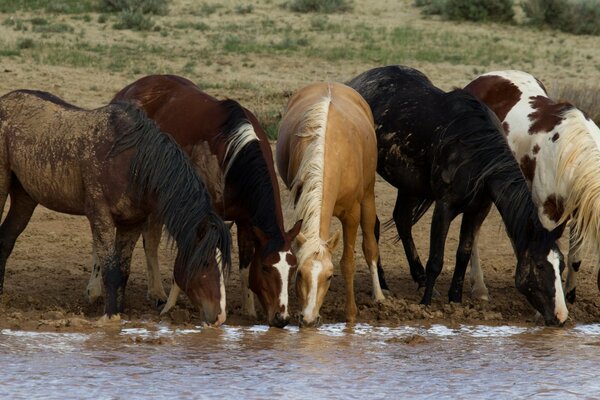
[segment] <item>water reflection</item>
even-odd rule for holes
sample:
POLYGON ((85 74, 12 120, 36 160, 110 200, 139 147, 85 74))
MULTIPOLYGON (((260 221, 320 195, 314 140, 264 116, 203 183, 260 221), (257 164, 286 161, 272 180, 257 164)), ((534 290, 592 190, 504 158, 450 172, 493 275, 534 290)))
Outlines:
POLYGON ((577 326, 571 330, 512 326, 427 326, 375 327, 364 325, 333 324, 314 329, 271 329, 266 326, 177 329, 162 325, 148 328, 136 327, 90 333, 46 333, 0 330, 0 398, 76 398, 98 396, 104 398, 142 397, 165 398, 262 398, 276 396, 288 398, 381 398, 385 397, 440 398, 474 397, 485 398, 534 396, 566 399, 594 396, 600 389, 595 374, 600 355, 595 346, 600 343, 600 325, 577 326))

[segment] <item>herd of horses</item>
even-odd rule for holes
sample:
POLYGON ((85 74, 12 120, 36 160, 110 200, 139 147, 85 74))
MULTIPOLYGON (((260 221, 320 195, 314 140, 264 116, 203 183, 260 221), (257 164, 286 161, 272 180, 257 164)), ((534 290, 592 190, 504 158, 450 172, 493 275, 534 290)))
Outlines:
POLYGON ((342 222, 342 255, 340 266, 346 287, 345 321, 354 322, 357 314, 353 285, 355 272, 354 247, 360 224, 364 257, 371 273, 374 301, 382 300, 387 284, 377 249, 381 225, 374 206, 376 172, 398 190, 392 221, 403 244, 413 280, 424 290, 421 304, 431 304, 435 282, 442 269, 445 243, 451 220, 463 214, 453 276, 447 300, 461 303, 466 270, 470 260, 473 297, 488 300, 476 243, 479 230, 493 203, 500 213, 517 259, 514 284, 549 325, 562 325, 568 317, 566 301, 575 302, 576 278, 584 248, 600 251, 600 129, 574 105, 550 99, 541 81, 521 71, 499 71, 480 76, 463 88, 444 92, 419 71, 399 65, 368 70, 345 83, 316 83, 298 90, 290 99, 281 120, 276 147, 276 168, 289 190, 295 225, 286 232, 274 161, 267 135, 253 114, 234 100, 216 100, 185 78, 169 75, 145 76, 119 91, 107 106, 85 111, 43 91, 17 90, 0 97, 0 210, 10 194, 10 208, 0 227, 0 295, 2 291, 7 259, 38 204, 59 212, 87 216, 92 230, 93 268, 86 292, 89 300, 104 297, 104 318, 113 319, 122 313, 133 248, 142 234, 147 263, 149 299, 169 311, 182 290, 210 325, 221 325, 226 319, 225 283, 232 264, 229 220, 236 224, 244 314, 256 317, 254 293, 272 326, 283 327, 290 322, 289 292, 294 286, 300 305, 299 324, 306 327, 320 323, 319 313, 335 270, 332 255, 340 240, 340 232, 329 232, 333 215, 342 222), (163 225, 177 249, 170 292, 167 297, 160 275, 157 254, 163 225), (424 268, 412 239, 412 227, 434 203, 428 259, 424 268), (566 263, 556 243, 568 226, 570 244, 565 296, 561 277, 566 263))

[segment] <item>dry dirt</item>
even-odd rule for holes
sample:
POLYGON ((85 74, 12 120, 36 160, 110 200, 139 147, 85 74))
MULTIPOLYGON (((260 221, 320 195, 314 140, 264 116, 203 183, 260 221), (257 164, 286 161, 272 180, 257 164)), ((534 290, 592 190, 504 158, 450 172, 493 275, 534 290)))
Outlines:
MULTIPOLYGON (((83 295, 91 269, 91 244, 89 227, 86 218, 61 214, 39 207, 26 230, 19 239, 7 265, 4 294, 0 300, 0 328, 59 330, 95 329, 95 322, 102 313, 102 304, 88 305, 83 295)), ((470 301, 467 281, 463 305, 448 305, 446 293, 451 279, 460 217, 452 225, 446 247, 445 267, 436 284, 440 294, 430 307, 419 306, 420 295, 410 277, 402 245, 395 240, 395 232, 389 231, 383 234, 380 250, 391 292, 385 302, 374 305, 370 299, 370 279, 358 242, 356 248, 358 265, 355 283, 359 308, 358 322, 377 324, 400 324, 414 322, 509 324, 540 324, 533 310, 514 287, 515 258, 498 214, 494 209, 483 226, 480 241, 480 253, 490 296, 490 302, 470 301)), ((572 60, 568 63, 549 58, 537 60, 534 64, 498 62, 483 66, 396 60, 422 70, 438 85, 447 89, 465 84, 479 72, 502 68, 521 68, 534 73, 547 82, 584 82, 598 70, 597 38, 579 37, 549 32, 539 32, 512 26, 460 24, 423 19, 410 1, 378 1, 358 2, 353 14, 329 17, 336 23, 360 22, 390 26, 405 24, 435 30, 445 30, 449 36, 466 34, 498 35, 499 40, 519 41, 530 47, 548 46, 548 56, 555 56, 556 48, 563 49, 572 60)), ((288 56, 280 53, 269 57, 225 54, 218 63, 197 65, 187 76, 196 81, 225 83, 222 87, 206 90, 215 96, 237 98, 252 110, 283 109, 287 93, 315 80, 346 80, 358 73, 378 65, 377 60, 342 62, 288 56), (234 82, 246 82, 252 85, 238 85, 234 82)), ((157 59, 154 68, 142 66, 140 72, 116 72, 91 66, 83 68, 37 62, 28 53, 20 57, 0 57, 0 94, 19 88, 45 89, 81 106, 94 107, 104 104, 122 87, 143 75, 160 72, 180 72, 182 65, 169 69, 179 60, 157 59)), ((157 310, 146 299, 145 262, 140 244, 133 257, 131 277, 127 289, 125 318, 132 324, 161 321, 157 310)), ((593 262, 586 258, 580 277, 577 303, 569 306, 570 318, 568 324, 600 321, 600 305, 593 262)), ((326 323, 344 321, 344 291, 338 268, 321 313, 326 323)), ((228 324, 249 324, 265 321, 262 317, 257 321, 248 319, 240 314, 239 276, 235 269, 228 280, 228 324)), ((257 2, 254 11, 248 18, 268 18, 300 24, 313 16, 292 14, 269 2, 257 2)), ((140 38, 141 34, 125 31, 99 30, 91 24, 85 35, 90 42, 109 44, 140 38)), ((376 189, 378 212, 383 222, 389 219, 395 202, 395 189, 379 179, 376 189)), ((198 314, 182 296, 178 308, 162 320, 181 326, 199 323, 198 314)), ((415 227, 414 235, 422 260, 427 260, 429 226, 431 215, 429 211, 415 227)), ((161 269, 164 285, 168 288, 174 253, 163 244, 161 254, 161 269)), ((187 11, 193 2, 174 1, 171 13, 164 19, 168 22, 191 18, 187 11)), ((145 39, 165 42, 174 48, 184 45, 185 37, 177 40, 150 32, 145 39)), ((206 17, 212 28, 220 23, 220 18, 241 19, 237 14, 217 15, 206 17)), ((22 34, 1 26, 2 40, 15 41, 22 34)), ((69 20, 79 32, 81 22, 69 20)), ((20 13, 18 18, 29 18, 35 14, 20 13)), ((233 7, 236 1, 224 1, 225 7, 233 7)), ((130 62, 137 62, 135 53, 130 62)))

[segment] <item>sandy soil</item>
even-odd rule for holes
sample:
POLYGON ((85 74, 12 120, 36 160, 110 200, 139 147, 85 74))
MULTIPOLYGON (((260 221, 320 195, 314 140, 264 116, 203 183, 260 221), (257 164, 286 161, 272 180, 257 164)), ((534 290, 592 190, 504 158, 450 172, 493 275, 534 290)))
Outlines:
MULTIPOLYGON (((91 268, 91 238, 86 218, 57 214, 41 207, 36 210, 29 226, 19 239, 7 266, 4 294, 0 300, 0 328, 31 329, 93 329, 102 309, 102 304, 87 304, 83 294, 91 268)), ((370 278, 358 244, 356 286, 359 309, 358 321, 376 324, 397 324, 418 321, 454 323, 515 323, 539 324, 532 309, 514 287, 515 258, 498 214, 494 209, 483 226, 480 244, 482 263, 491 298, 489 302, 470 301, 467 281, 463 305, 449 305, 446 300, 453 267, 460 217, 453 223, 447 242, 445 267, 436 284, 441 294, 430 307, 419 306, 420 295, 410 277, 402 246, 395 239, 395 231, 384 233, 380 249, 391 291, 385 303, 373 304, 370 299, 370 278)), ((547 82, 585 82, 598 68, 597 38, 577 37, 549 32, 538 32, 511 26, 460 24, 423 19, 409 0, 394 2, 377 0, 369 2, 358 2, 354 14, 330 16, 330 20, 337 23, 373 22, 390 27, 404 24, 434 30, 445 29, 449 35, 476 34, 497 36, 499 41, 521 41, 523 45, 548 46, 548 58, 531 63, 476 65, 456 65, 396 60, 423 70, 438 85, 447 89, 465 84, 478 73, 501 68, 521 68, 534 73, 547 82), (569 65, 552 59, 562 48, 571 59, 569 65)), ((206 90, 215 96, 236 98, 255 112, 282 109, 290 92, 314 80, 346 80, 367 69, 379 65, 377 60, 336 62, 277 54, 272 57, 226 54, 214 64, 199 64, 187 76, 198 82, 223 82, 223 87, 206 90), (235 82, 247 82, 251 86, 236 85, 235 82)), ((116 91, 140 76, 151 73, 180 71, 186 59, 161 58, 149 66, 132 54, 130 62, 141 64, 140 72, 118 72, 90 67, 80 68, 35 62, 32 54, 43 49, 36 49, 20 57, 0 57, 0 93, 19 88, 32 88, 50 91, 80 106, 95 107, 106 103, 116 91)), ((140 243, 134 254, 131 277, 127 290, 125 319, 134 324, 163 321, 179 325, 199 324, 198 314, 182 296, 177 309, 161 320, 155 307, 146 300, 145 263, 140 243)), ((201 33, 163 37, 156 33, 105 30, 93 24, 85 24, 85 39, 94 44, 122 43, 143 37, 175 49, 208 40, 201 33)), ((577 303, 570 306, 570 324, 600 321, 600 305, 593 263, 586 259, 580 277, 577 303)), ((342 279, 337 270, 321 313, 325 322, 341 322, 344 318, 344 295, 342 279)), ((313 17, 286 12, 270 1, 256 2, 254 12, 246 18, 255 18, 258 24, 266 17, 293 25, 300 25, 313 17)), ((239 276, 235 269, 228 282, 228 324, 247 324, 262 322, 248 319, 240 314, 239 276)), ((395 202, 395 190, 380 179, 376 188, 378 211, 383 222, 389 219, 395 202)), ((430 212, 414 229, 415 238, 422 260, 427 259, 430 212)), ((159 21, 172 24, 181 19, 189 19, 190 1, 174 1, 171 13, 159 21)), ((161 269, 165 287, 169 285, 174 253, 164 246, 161 252, 161 269)), ((212 27, 221 26, 221 21, 242 20, 242 15, 217 13, 205 19, 212 27)), ((0 25, 2 40, 12 42, 25 34, 0 25)), ((85 23, 68 19, 78 33, 85 23)), ((236 1, 224 1, 225 7, 233 7, 236 1)), ((17 17, 28 18, 34 15, 24 13, 17 17)), ((59 22, 68 17, 53 17, 59 22)))

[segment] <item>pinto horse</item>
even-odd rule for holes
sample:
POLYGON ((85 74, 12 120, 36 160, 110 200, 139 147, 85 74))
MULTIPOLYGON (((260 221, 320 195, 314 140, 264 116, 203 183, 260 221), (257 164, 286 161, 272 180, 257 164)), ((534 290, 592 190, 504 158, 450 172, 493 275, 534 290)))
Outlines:
POLYGON ((300 245, 297 253, 299 266, 296 278, 296 290, 301 303, 300 326, 308 326, 320 322, 319 311, 329 287, 333 273, 332 253, 339 240, 339 231, 330 238, 329 231, 332 216, 336 216, 342 223, 344 244, 341 268, 345 280, 346 292, 345 316, 348 322, 354 322, 356 314, 353 284, 355 269, 354 248, 359 222, 363 233, 363 252, 372 276, 375 300, 384 299, 379 283, 377 271, 378 248, 374 233, 376 219, 374 190, 376 166, 376 141, 371 111, 359 94, 345 85, 336 83, 318 83, 307 86, 295 93, 289 101, 280 125, 276 155, 278 171, 291 192, 296 218, 304 220, 302 232, 297 239, 300 245))
POLYGON ((378 173, 399 191, 392 216, 408 257, 412 278, 425 289, 421 304, 431 304, 435 281, 442 269, 446 237, 451 221, 459 214, 463 214, 455 268, 449 295, 450 302, 461 302, 464 277, 478 231, 493 202, 499 211, 515 250, 518 261, 515 280, 517 288, 544 317, 547 324, 561 324, 566 320, 568 312, 565 305, 559 274, 560 255, 555 242, 560 233, 547 231, 538 220, 528 187, 503 137, 497 119, 481 102, 463 90, 455 90, 447 93, 434 86, 424 74, 411 68, 400 66, 388 66, 367 71, 351 80, 348 84, 357 90, 371 106, 377 127, 378 149, 378 173), (435 206, 432 220, 429 257, 424 271, 412 238, 412 227, 434 201, 435 206))
MULTIPOLYGON (((301 223, 297 222, 289 232, 285 231, 278 184, 273 163, 273 158, 268 138, 253 114, 234 100, 218 100, 201 91, 194 83, 181 77, 169 75, 150 75, 133 82, 115 95, 113 101, 130 101, 141 107, 158 125, 163 131, 171 135, 190 157, 213 194, 217 211, 225 220, 234 220, 237 226, 240 266, 242 281, 243 311, 256 318, 252 291, 256 294, 267 315, 269 324, 283 328, 289 321, 288 296, 289 282, 296 266, 296 259, 291 249, 291 243, 299 232, 301 223), (201 167, 207 157, 202 149, 208 145, 210 155, 221 169, 221 177, 207 173, 201 167), (225 186, 216 189, 223 178, 225 186)), ((164 300, 166 296, 160 280, 157 251, 161 235, 161 223, 151 223, 143 233, 148 268, 150 297, 164 300)))
MULTIPOLYGON (((576 296, 576 278, 581 262, 581 246, 589 246, 600 256, 600 129, 588 116, 571 104, 550 99, 543 84, 530 74, 520 71, 511 70, 492 72, 481 75, 464 88, 486 103, 496 114, 501 122, 510 147, 531 189, 541 222, 548 229, 553 229, 570 220, 570 246, 566 287, 566 299, 574 303, 576 296)), ((485 287, 481 273, 472 267, 477 286, 485 287)))
POLYGON ((2 288, 6 262, 17 238, 26 227, 38 203, 58 212, 86 216, 90 222, 94 247, 105 293, 104 317, 110 318, 123 311, 125 290, 129 274, 132 251, 149 214, 154 213, 164 223, 179 249, 174 273, 179 285, 194 299, 202 301, 207 322, 222 322, 225 315, 224 300, 221 296, 222 272, 214 259, 219 255, 226 266, 230 265, 230 236, 227 227, 213 209, 208 191, 179 147, 136 107, 129 104, 115 104, 92 110, 80 109, 46 92, 19 90, 0 97, 0 210, 4 208, 7 196, 11 197, 10 211, 0 227, 0 293, 2 288))

